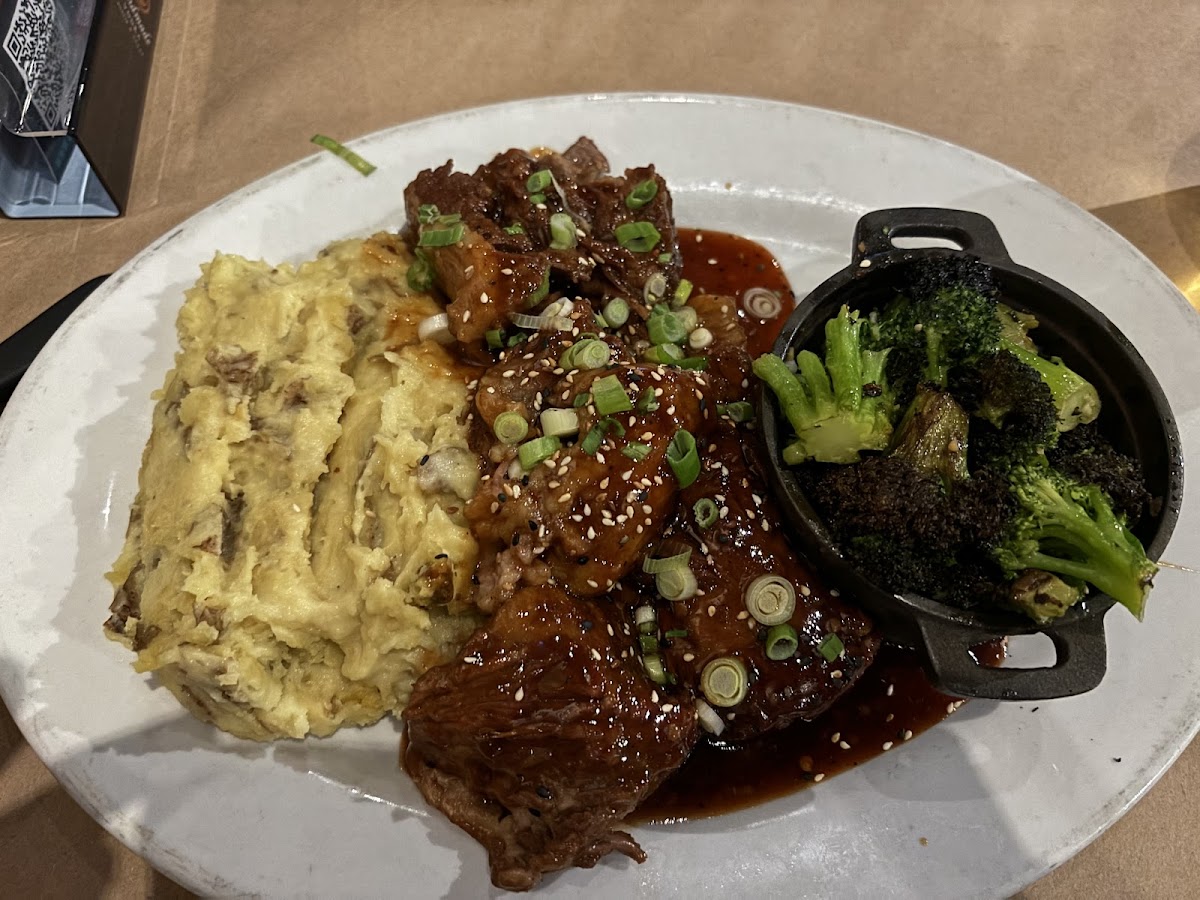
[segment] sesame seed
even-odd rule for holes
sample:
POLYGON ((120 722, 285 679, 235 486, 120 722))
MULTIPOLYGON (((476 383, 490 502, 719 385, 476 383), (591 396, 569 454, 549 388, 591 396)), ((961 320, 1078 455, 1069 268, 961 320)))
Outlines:
POLYGON ((744 620, 748 618, 750 614, 744 610, 737 614, 737 620, 744 620))
POLYGON ((885 752, 891 749, 894 742, 888 741, 883 743, 882 748, 885 752))
POLYGON ((889 684, 886 690, 886 696, 893 696, 894 690, 894 684, 889 684))
POLYGON ((667 408, 666 413, 669 415, 674 415, 676 411, 676 406, 672 405, 667 408))
POLYGON ((840 591, 836 589, 831 589, 829 593, 831 597, 836 598, 840 597, 840 591))
POLYGON ((490 506, 490 512, 494 514, 498 511, 499 507, 499 502, 493 501, 490 506))
POLYGON ((610 636, 615 636, 615 632, 611 624, 607 624, 607 631, 610 636))
POLYGON ((710 605, 707 610, 709 617, 715 617, 716 609, 715 605, 710 605))
POLYGON ((547 485, 548 489, 552 490, 556 489, 561 486, 561 483, 555 480, 550 480, 547 485))
POLYGON ((514 377, 516 373, 516 369, 509 369, 502 372, 502 377, 507 378, 505 379, 514 377))
POLYGON ((682 657, 685 662, 692 662, 695 658, 695 654, 690 652, 686 652, 682 657))
POLYGON ((595 459, 602 465, 606 464, 606 460, 604 455, 601 451, 597 451, 595 459))
POLYGON ((800 586, 800 590, 801 594, 806 597, 811 596, 812 592, 810 587, 806 584, 800 586))
POLYGON ((652 703, 658 703, 659 697, 656 690, 652 689, 651 698, 650 698, 652 703))
POLYGON ((565 503, 569 501, 571 497, 571 493, 567 492, 559 496, 558 501, 560 503, 565 503))
POLYGON ((579 514, 572 514, 570 517, 571 520, 578 523, 583 521, 583 516, 579 514))
POLYGON ((594 648, 592 648, 591 653, 592 657, 599 662, 602 658, 601 654, 594 648))
POLYGON ((885 717, 885 722, 890 723, 894 718, 894 714, 890 713, 885 717))
POLYGON ((841 732, 835 732, 831 737, 831 743, 839 743, 841 736, 841 732))
POLYGON ((851 749, 851 745, 847 742, 843 740, 839 742, 838 746, 843 750, 847 750, 851 749))
POLYGON ((480 658, 476 656, 468 656, 463 658, 462 662, 469 664, 476 664, 480 662, 480 658))
POLYGON ((609 477, 607 476, 602 479, 599 485, 601 490, 607 489, 609 482, 609 477))
POLYGON ((913 737, 913 732, 910 730, 905 730, 903 733, 903 740, 908 741, 913 737))
POLYGON ((818 773, 814 775, 814 783, 822 781, 825 777, 824 773, 818 773))
POLYGON ((471 314, 471 310, 468 309, 464 312, 463 317, 463 323, 469 321, 471 314))
POLYGON ((859 264, 861 268, 866 268, 870 267, 871 263, 871 259, 864 259, 859 264))
POLYGON ((514 271, 510 268, 506 267, 500 270, 501 274, 508 275, 512 275, 514 271))
POLYGON ((592 511, 590 505, 585 502, 583 510, 585 516, 590 516, 592 511))
POLYGON ((518 702, 522 702, 524 695, 524 690, 521 686, 514 694, 514 700, 518 702))
POLYGON ((718 259, 716 258, 709 258, 708 260, 708 264, 710 265, 714 265, 718 264, 718 259))
POLYGON ((841 679, 844 675, 843 670, 839 669, 834 670, 830 673, 830 677, 834 679, 841 679))
POLYGON ((594 540, 596 535, 595 529, 589 526, 586 533, 589 541, 594 540))

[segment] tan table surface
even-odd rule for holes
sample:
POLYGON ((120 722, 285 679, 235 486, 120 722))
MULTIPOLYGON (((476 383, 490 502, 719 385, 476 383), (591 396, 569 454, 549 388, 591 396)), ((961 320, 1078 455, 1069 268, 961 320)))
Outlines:
MULTIPOLYGON (((621 90, 702 91, 764 96, 862 114, 946 138, 1014 165, 1091 210, 1139 245, 1195 303, 1200 300, 1200 93, 1195 88, 1200 48, 1200 11, 1191 0, 1027 0, 746 2, 534 2, 530 0, 411 2, 178 0, 164 7, 132 198, 126 217, 104 221, 0 222, 0 338, 4 338, 83 280, 112 270, 188 215, 244 184, 314 151, 307 138, 317 131, 348 138, 423 116, 497 101, 551 94, 621 90)), ((0 706, 0 893, 10 896, 190 897, 101 830, 57 785, 0 706)), ((1078 856, 1020 895, 1033 900, 1073 897, 1182 897, 1194 895, 1200 827, 1190 800, 1200 789, 1200 751, 1193 746, 1125 818, 1078 856)))

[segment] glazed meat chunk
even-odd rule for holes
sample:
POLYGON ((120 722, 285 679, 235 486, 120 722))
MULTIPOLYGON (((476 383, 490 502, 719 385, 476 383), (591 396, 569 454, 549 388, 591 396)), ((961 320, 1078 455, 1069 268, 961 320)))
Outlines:
POLYGON ((477 605, 489 612, 510 595, 521 578, 527 583, 556 583, 585 598, 608 593, 623 576, 642 561, 648 543, 658 535, 675 507, 679 488, 665 455, 678 430, 697 431, 709 417, 703 392, 708 382, 702 373, 638 363, 566 374, 547 400, 573 410, 576 396, 591 397, 601 379, 617 382, 635 407, 608 417, 599 414, 594 399, 577 408, 580 439, 525 473, 510 450, 490 476, 485 476, 465 513, 482 548, 477 605), (594 428, 603 431, 603 439, 590 449, 587 438, 594 428))
POLYGON ((856 682, 876 655, 880 640, 866 614, 822 587, 815 574, 786 542, 776 506, 745 459, 746 433, 724 421, 706 443, 701 477, 682 494, 677 518, 668 532, 668 542, 692 547, 691 566, 700 588, 695 596, 660 612, 663 630, 686 631, 686 636, 672 639, 665 653, 669 666, 683 684, 699 687, 705 665, 722 657, 735 657, 746 669, 749 687, 744 699, 731 707, 715 709, 725 721, 721 739, 738 740, 819 715, 856 682), (747 610, 744 596, 747 586, 765 574, 784 577, 795 590, 796 607, 788 621, 798 635, 798 651, 787 660, 768 659, 764 639, 767 630, 747 610), (695 522, 694 506, 704 498, 713 502, 718 519, 703 530, 695 522), (833 658, 827 658, 821 649, 829 634, 836 636, 836 644, 824 648, 833 658))
POLYGON ((405 767, 427 800, 487 848, 493 883, 509 890, 531 889, 545 873, 572 866, 590 867, 614 850, 641 862, 646 856, 633 838, 619 828, 622 820, 672 772, 682 764, 698 737, 693 703, 651 683, 642 671, 630 625, 614 603, 573 599, 555 588, 526 588, 511 599, 467 643, 456 661, 431 669, 417 683, 405 714, 405 767))

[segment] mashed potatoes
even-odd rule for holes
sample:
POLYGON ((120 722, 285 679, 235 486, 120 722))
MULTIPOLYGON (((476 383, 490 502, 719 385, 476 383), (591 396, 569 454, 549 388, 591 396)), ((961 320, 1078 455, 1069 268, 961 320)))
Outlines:
POLYGON ((259 740, 329 734, 342 725, 364 725, 403 708, 415 679, 428 667, 449 657, 478 623, 465 604, 477 550, 461 512, 478 479, 476 459, 467 449, 465 376, 439 345, 416 340, 416 327, 437 305, 406 287, 407 253, 392 235, 337 243, 297 269, 218 254, 188 294, 177 323, 181 349, 158 397, 124 549, 108 577, 117 590, 105 631, 137 652, 136 670, 154 673, 192 713, 236 735, 259 740))

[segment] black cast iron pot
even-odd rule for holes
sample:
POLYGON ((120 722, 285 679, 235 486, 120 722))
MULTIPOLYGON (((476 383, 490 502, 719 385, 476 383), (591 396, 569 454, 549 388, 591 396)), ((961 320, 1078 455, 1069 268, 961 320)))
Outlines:
MULTIPOLYGON (((1059 356, 1097 388, 1103 405, 1098 424, 1115 447, 1140 461, 1155 505, 1136 530, 1151 559, 1159 559, 1177 520, 1183 487, 1182 453, 1175 421, 1160 385, 1138 352, 1105 316, 1065 286, 1013 262, 992 221, 977 213, 937 208, 900 208, 872 212, 862 217, 855 228, 851 264, 821 284, 798 305, 776 341, 774 352, 783 356, 791 347, 820 346, 825 322, 844 305, 866 312, 893 299, 905 268, 926 257, 959 254, 974 255, 992 268, 1004 303, 1037 316, 1040 323, 1034 336, 1044 355, 1059 356), (901 250, 891 242, 898 237, 949 239, 963 250, 934 247, 901 250)), ((886 640, 925 650, 931 675, 940 689, 956 696, 1013 700, 1045 699, 1083 693, 1100 684, 1106 669, 1104 617, 1115 601, 1095 591, 1051 625, 1040 626, 1019 613, 997 609, 967 611, 914 594, 894 594, 871 583, 843 557, 780 453, 792 435, 769 389, 759 398, 761 431, 767 446, 768 474, 800 546, 828 581, 852 596, 873 615, 886 640), (1054 666, 1040 668, 990 668, 977 664, 969 648, 996 638, 1039 632, 1049 635, 1057 652, 1054 666)))

